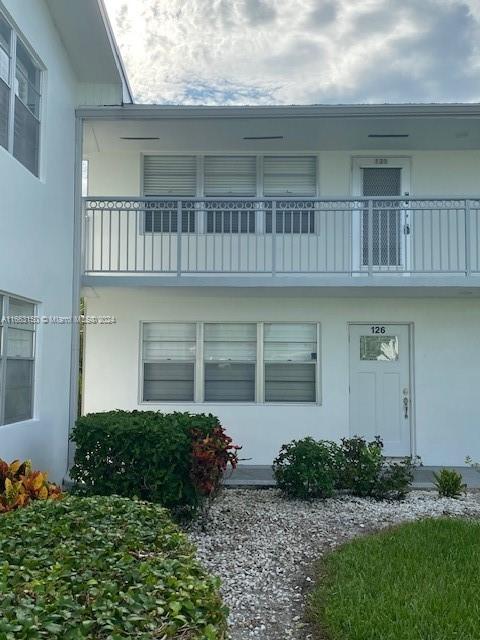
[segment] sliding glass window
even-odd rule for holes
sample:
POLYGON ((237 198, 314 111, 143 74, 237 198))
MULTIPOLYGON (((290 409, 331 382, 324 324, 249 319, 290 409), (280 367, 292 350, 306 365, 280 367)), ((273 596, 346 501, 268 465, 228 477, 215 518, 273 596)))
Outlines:
POLYGON ((40 117, 41 105, 42 71, 34 56, 27 45, 11 26, 5 16, 0 14, 0 145, 7 149, 35 176, 39 176, 40 117))

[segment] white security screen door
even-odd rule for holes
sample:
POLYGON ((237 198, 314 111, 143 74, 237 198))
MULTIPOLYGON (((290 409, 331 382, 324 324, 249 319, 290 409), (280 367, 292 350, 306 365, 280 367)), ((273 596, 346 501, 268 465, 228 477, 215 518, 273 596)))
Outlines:
POLYGON ((360 211, 354 231, 354 241, 358 243, 357 258, 354 262, 361 271, 370 265, 380 271, 392 271, 404 270, 408 257, 408 235, 409 229, 405 201, 387 199, 409 194, 409 163, 407 159, 378 158, 354 159, 354 194, 365 198, 374 197, 371 218, 371 230, 369 224, 370 216, 368 207, 360 211))
POLYGON ((394 457, 411 455, 410 440, 411 411, 409 325, 362 324, 349 326, 350 370, 350 434, 362 436, 370 440, 379 435, 383 441, 385 455, 394 457))

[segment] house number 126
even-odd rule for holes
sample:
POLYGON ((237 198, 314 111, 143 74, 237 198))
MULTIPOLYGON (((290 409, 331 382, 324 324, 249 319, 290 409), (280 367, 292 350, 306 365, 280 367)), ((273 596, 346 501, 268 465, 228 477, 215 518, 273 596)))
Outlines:
POLYGON ((385 326, 381 326, 375 325, 376 326, 371 326, 371 333, 374 334, 385 334, 386 330, 385 326))

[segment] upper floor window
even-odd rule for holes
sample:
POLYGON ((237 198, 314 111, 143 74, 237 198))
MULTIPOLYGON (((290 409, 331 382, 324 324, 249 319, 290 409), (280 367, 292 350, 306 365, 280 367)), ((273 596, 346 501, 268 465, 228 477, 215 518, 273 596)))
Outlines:
MULTIPOLYGON (((161 197, 172 198, 191 197, 196 196, 197 170, 196 156, 158 156, 148 155, 144 157, 143 172, 143 195, 147 197, 161 197)), ((155 209, 145 210, 144 227, 145 232, 157 232, 177 233, 177 211, 174 203, 167 200, 164 204, 155 205, 155 209)), ((182 211, 182 232, 195 232, 195 216, 193 211, 182 211)))
POLYGON ((10 296, 0 296, 0 424, 7 424, 33 418, 33 389, 35 342, 35 325, 33 319, 35 312, 35 307, 33 303, 10 296))
POLYGON ((27 46, 20 38, 4 17, 0 15, 0 145, 8 150, 30 171, 38 177, 39 171, 40 112, 41 98, 41 69, 29 51, 27 46))
MULTIPOLYGON (((254 233, 263 228, 268 233, 272 232, 272 206, 270 201, 260 204, 249 199, 259 196, 267 198, 292 198, 291 202, 280 201, 277 205, 275 231, 279 233, 315 234, 315 205, 305 202, 305 198, 314 198, 317 193, 317 160, 315 156, 304 156, 206 155, 199 163, 195 156, 146 155, 144 159, 143 178, 143 191, 145 196, 181 198, 203 195, 210 200, 198 204, 183 212, 182 232, 196 232, 196 219, 204 219, 203 229, 208 233, 222 234, 243 233, 254 233), (196 169, 203 166, 202 172, 196 169)), ((145 232, 177 232, 176 209, 174 202, 155 203, 154 212, 147 209, 145 213, 145 232)))

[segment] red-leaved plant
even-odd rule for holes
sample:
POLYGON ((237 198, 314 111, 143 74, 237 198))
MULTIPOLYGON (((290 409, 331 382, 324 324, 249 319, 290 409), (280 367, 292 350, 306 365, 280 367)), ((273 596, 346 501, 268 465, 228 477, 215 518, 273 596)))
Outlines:
POLYGON ((202 497, 213 498, 219 489, 223 476, 229 464, 234 471, 238 462, 237 452, 241 447, 234 444, 232 438, 227 435, 222 426, 219 424, 212 429, 210 434, 206 436, 199 430, 193 428, 191 432, 192 440, 192 463, 191 476, 195 486, 202 497))

